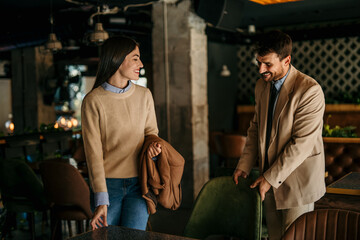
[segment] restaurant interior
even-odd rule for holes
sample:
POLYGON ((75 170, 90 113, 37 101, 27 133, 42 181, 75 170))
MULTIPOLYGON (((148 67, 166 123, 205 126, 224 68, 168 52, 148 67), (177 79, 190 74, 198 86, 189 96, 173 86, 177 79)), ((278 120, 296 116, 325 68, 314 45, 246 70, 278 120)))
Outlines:
MULTIPOLYGON (((260 34, 275 29, 288 33, 293 41, 292 64, 298 69, 316 80, 324 91, 326 105, 323 131, 326 193, 315 205, 316 216, 307 217, 307 225, 318 225, 316 235, 329 231, 323 221, 337 225, 334 215, 340 219, 347 219, 344 232, 360 235, 360 1, 355 0, 77 0, 1 0, 0 5, 0 159, 0 239, 245 239, 269 239, 259 192, 248 187, 258 176, 256 169, 238 186, 234 185, 231 177, 245 146, 247 131, 255 110, 254 89, 259 73, 253 49, 254 43, 260 34), (101 45, 111 36, 128 35, 139 43, 143 66, 139 80, 132 83, 149 88, 153 96, 160 137, 172 145, 186 159, 181 181, 182 197, 181 204, 176 210, 158 206, 155 214, 150 215, 145 232, 112 227, 91 231, 89 224, 93 212, 90 206, 89 177, 83 144, 81 122, 81 106, 83 98, 90 92, 95 81, 101 45)), ((339 233, 336 239, 346 239, 339 233)))

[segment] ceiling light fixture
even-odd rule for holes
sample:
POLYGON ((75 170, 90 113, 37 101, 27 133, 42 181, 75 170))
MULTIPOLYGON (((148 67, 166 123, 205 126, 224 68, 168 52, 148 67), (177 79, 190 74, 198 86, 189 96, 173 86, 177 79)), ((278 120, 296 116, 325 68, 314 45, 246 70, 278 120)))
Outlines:
POLYGON ((62 49, 62 43, 57 39, 56 35, 53 30, 53 19, 52 4, 52 0, 50 0, 50 15, 51 33, 50 32, 48 40, 45 45, 47 49, 51 50, 51 51, 55 52, 62 49))
POLYGON ((109 36, 108 32, 105 31, 102 24, 99 19, 99 15, 106 14, 114 14, 119 10, 117 9, 116 9, 112 11, 108 10, 108 6, 104 6, 104 13, 100 11, 100 6, 98 6, 97 9, 97 13, 93 14, 92 15, 89 19, 89 23, 91 26, 93 22, 92 20, 94 16, 98 16, 97 17, 98 22, 95 24, 95 28, 93 32, 91 32, 88 39, 90 42, 95 44, 99 46, 100 45, 102 45, 105 40, 109 38, 109 36))
POLYGON ((286 3, 290 2, 303 1, 301 0, 248 0, 262 5, 268 5, 275 4, 286 3))
POLYGON ((90 42, 95 43, 97 45, 101 45, 105 40, 109 38, 109 34, 103 28, 103 27, 102 23, 99 22, 95 24, 95 30, 90 35, 90 42))
POLYGON ((228 65, 222 65, 222 69, 220 73, 220 76, 223 77, 227 77, 231 76, 231 73, 227 66, 228 65))
POLYGON ((62 44, 57 38, 55 33, 50 33, 49 36, 48 40, 45 45, 46 45, 46 48, 54 52, 55 52, 62 49, 62 44))

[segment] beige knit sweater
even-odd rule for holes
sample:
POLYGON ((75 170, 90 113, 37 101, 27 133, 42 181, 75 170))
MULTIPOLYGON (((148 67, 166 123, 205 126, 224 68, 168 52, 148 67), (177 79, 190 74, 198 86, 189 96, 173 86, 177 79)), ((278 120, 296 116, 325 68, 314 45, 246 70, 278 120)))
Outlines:
POLYGON ((101 86, 89 92, 83 100, 81 111, 82 130, 86 159, 88 167, 91 186, 94 192, 107 192, 107 190, 105 178, 128 178, 138 176, 139 154, 143 145, 145 136, 153 134, 157 135, 158 131, 153 99, 149 89, 133 84, 129 91, 121 94, 104 90, 101 86))

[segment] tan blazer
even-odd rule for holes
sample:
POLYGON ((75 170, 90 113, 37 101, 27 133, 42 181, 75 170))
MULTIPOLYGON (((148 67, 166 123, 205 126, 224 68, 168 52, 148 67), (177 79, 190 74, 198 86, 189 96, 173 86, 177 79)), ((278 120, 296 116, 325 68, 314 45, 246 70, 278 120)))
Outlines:
POLYGON ((323 92, 319 84, 312 78, 298 71, 295 67, 291 66, 289 74, 281 88, 275 108, 272 126, 271 136, 269 142, 268 156, 270 168, 264 173, 266 126, 267 120, 270 88, 270 84, 261 79, 258 80, 255 89, 255 113, 248 130, 247 140, 244 151, 238 164, 237 168, 249 173, 258 160, 259 162, 260 171, 273 188, 277 209, 286 209, 303 205, 315 202, 325 194, 325 183, 324 179, 325 171, 325 162, 323 142, 322 138, 323 118, 325 104, 323 92))

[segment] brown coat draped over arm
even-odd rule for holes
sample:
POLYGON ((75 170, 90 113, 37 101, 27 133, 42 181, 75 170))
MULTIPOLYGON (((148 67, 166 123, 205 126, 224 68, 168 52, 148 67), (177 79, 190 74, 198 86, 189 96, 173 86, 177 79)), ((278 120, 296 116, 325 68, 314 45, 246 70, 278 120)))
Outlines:
POLYGON ((175 210, 180 206, 182 198, 181 184, 181 180, 183 173, 185 161, 184 159, 169 143, 155 135, 150 135, 145 137, 144 144, 140 156, 139 173, 139 177, 141 185, 142 195, 146 200, 148 208, 150 214, 155 214, 157 203, 161 204, 165 208, 175 210), (147 151, 149 146, 153 142, 157 142, 161 144, 162 148, 162 152, 157 156, 157 160, 155 161, 148 157, 147 151))

